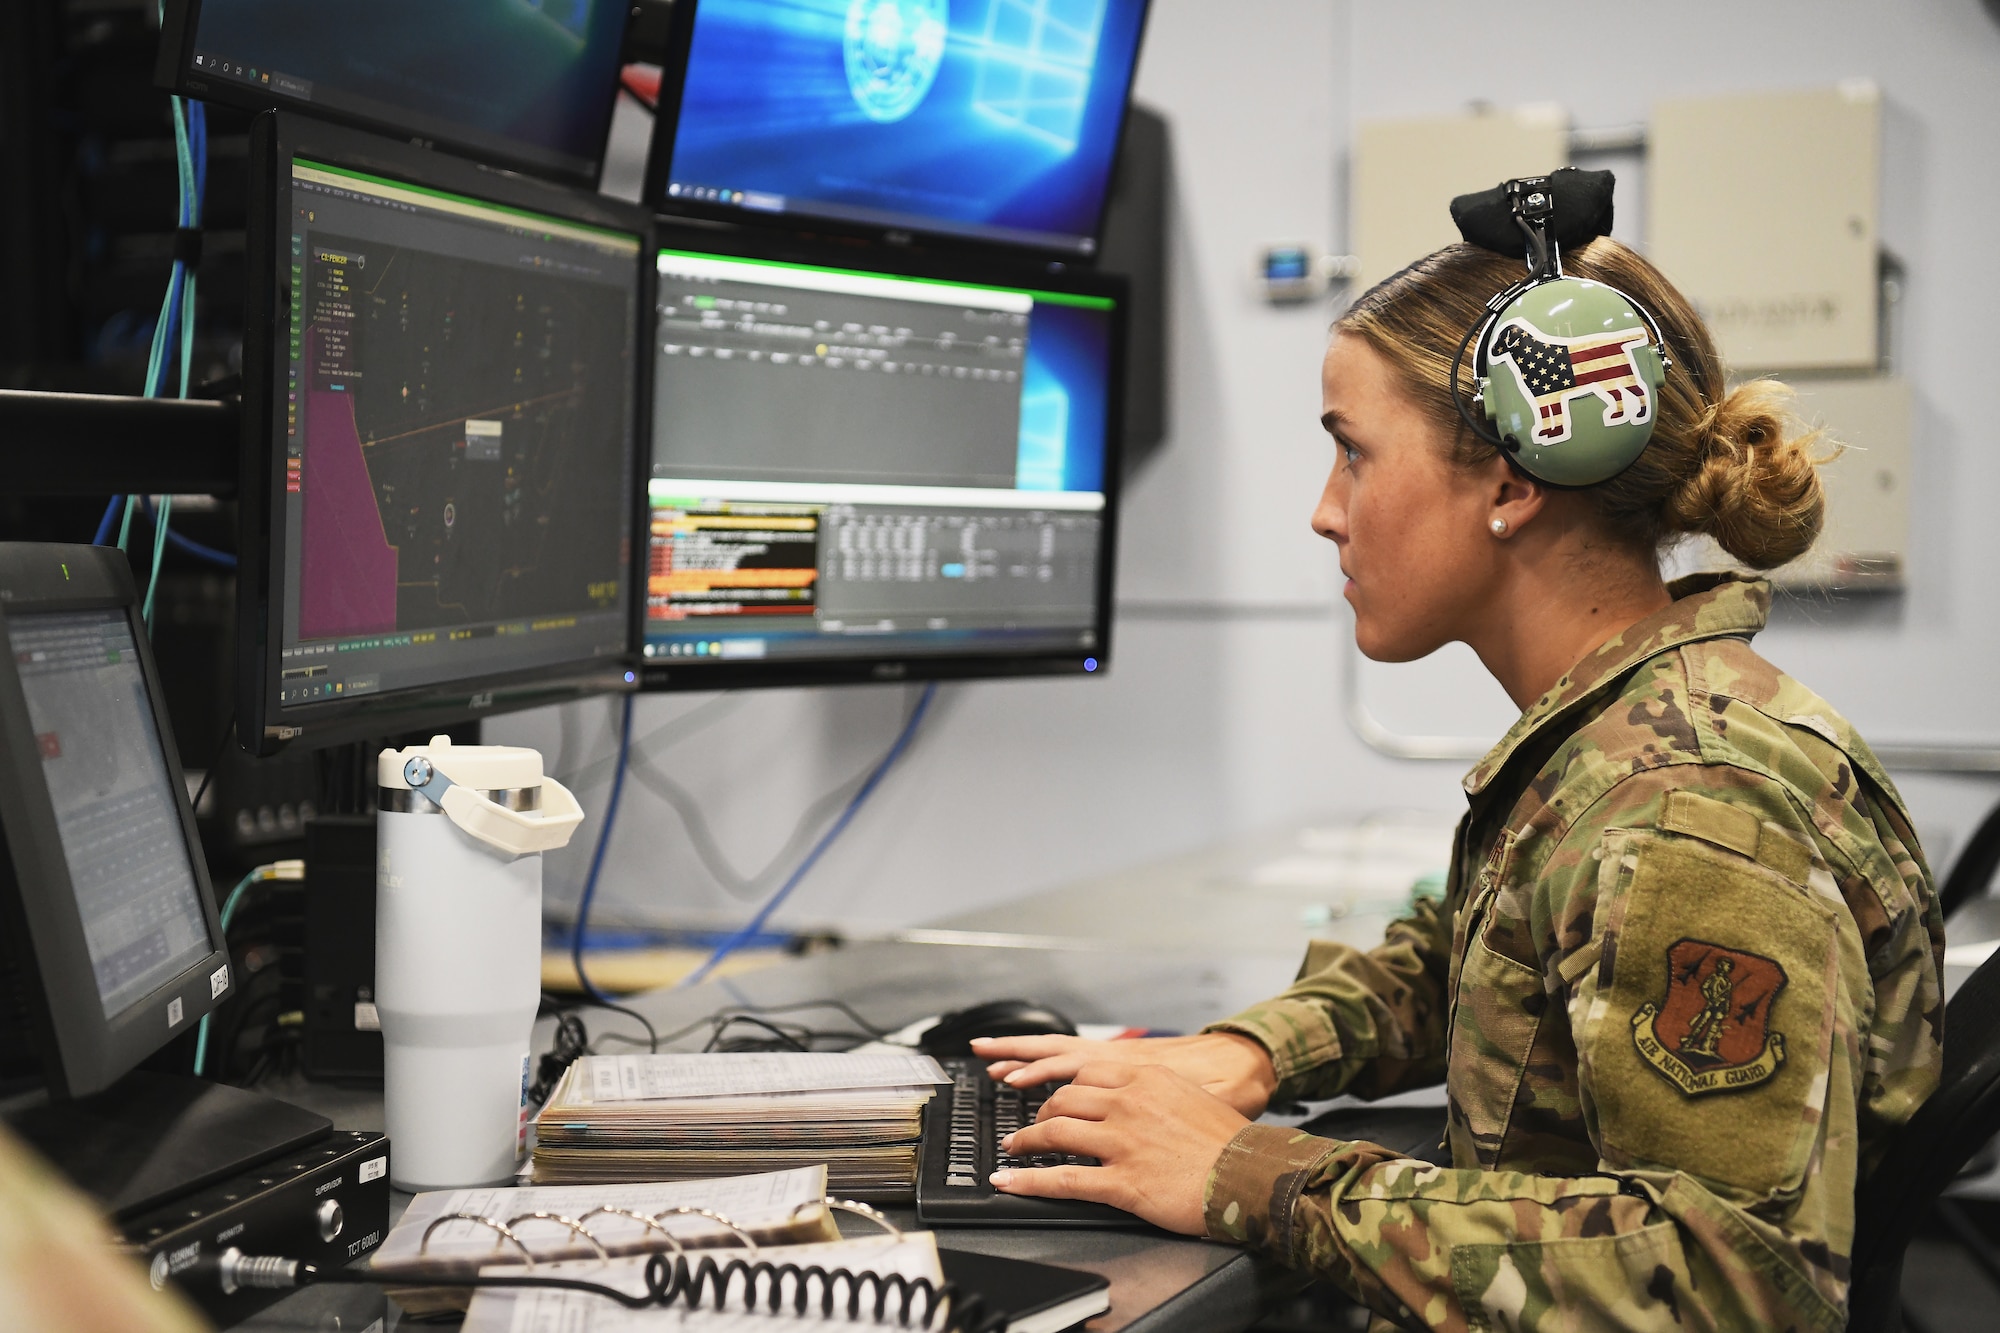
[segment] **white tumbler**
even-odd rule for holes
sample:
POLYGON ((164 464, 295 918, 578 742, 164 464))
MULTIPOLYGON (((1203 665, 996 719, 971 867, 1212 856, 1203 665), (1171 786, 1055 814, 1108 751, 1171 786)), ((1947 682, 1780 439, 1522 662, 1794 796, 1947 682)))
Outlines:
POLYGON ((486 1185, 509 1180, 518 1167, 525 1141, 531 1034, 540 994, 542 852, 565 845, 583 816, 571 792, 543 774, 540 753, 521 747, 455 746, 439 735, 427 745, 380 753, 379 764, 376 995, 384 1041, 384 1096, 393 1185, 411 1191, 486 1185))

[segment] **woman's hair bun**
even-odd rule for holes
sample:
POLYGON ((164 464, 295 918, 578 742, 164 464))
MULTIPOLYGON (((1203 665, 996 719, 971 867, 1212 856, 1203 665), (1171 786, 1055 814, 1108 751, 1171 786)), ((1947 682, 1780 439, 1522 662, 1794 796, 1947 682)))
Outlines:
POLYGON ((1697 429, 1698 465, 1667 498, 1664 515, 1669 532, 1709 535, 1730 555, 1752 568, 1767 569, 1785 564, 1808 552, 1821 532, 1825 501, 1814 449, 1821 433, 1804 428, 1797 417, 1793 391, 1775 380, 1757 379, 1738 384, 1706 412, 1697 429))

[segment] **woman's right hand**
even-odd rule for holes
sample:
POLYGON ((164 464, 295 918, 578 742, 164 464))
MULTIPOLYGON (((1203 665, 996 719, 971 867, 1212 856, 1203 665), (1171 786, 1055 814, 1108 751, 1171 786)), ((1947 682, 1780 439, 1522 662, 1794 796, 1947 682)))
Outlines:
POLYGON ((988 1076, 1018 1088, 1072 1080, 1082 1065, 1098 1063, 1164 1066, 1206 1090, 1252 1120, 1264 1111, 1278 1085, 1271 1057, 1262 1045, 1245 1036, 1217 1032, 1190 1036, 1103 1041, 1057 1035, 972 1039, 973 1055, 990 1061, 988 1076))

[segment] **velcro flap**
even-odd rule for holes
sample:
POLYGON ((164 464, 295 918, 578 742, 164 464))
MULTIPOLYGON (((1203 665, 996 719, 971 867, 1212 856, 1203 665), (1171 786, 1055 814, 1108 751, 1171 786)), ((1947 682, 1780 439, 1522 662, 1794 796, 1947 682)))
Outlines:
POLYGON ((1752 811, 1692 792, 1676 791, 1668 795, 1660 826, 1666 829, 1698 838, 1755 860, 1762 829, 1761 821, 1752 811))
POLYGON ((1662 828, 1696 838, 1751 859, 1797 883, 1804 884, 1811 862, 1811 851, 1805 845, 1764 822, 1754 811, 1694 792, 1678 791, 1668 794, 1660 824, 1662 828))
POLYGON ((1573 986, 1579 978, 1597 965, 1603 953, 1603 938, 1599 937, 1571 953, 1557 965, 1557 970, 1564 983, 1573 986))

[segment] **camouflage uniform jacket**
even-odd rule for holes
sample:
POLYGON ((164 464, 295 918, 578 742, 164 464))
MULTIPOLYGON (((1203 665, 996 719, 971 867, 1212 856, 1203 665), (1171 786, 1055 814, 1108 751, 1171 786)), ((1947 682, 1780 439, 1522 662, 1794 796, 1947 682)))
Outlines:
POLYGON ((1675 603, 1597 648, 1539 700, 1470 775, 1445 904, 1423 903, 1372 951, 1316 944, 1292 989, 1220 1025, 1270 1049, 1285 1097, 1377 1096, 1445 1081, 1452 1168, 1398 1158, 1386 1149, 1259 1124, 1243 1129, 1212 1168, 1204 1203, 1210 1236, 1252 1244, 1329 1277, 1397 1326, 1454 1329, 1838 1329, 1843 1327, 1856 1181, 1936 1084, 1940 1062, 1942 929, 1928 872, 1901 800, 1867 748, 1826 703, 1758 657, 1748 643, 1769 612, 1768 584, 1701 575, 1674 585, 1675 603))

